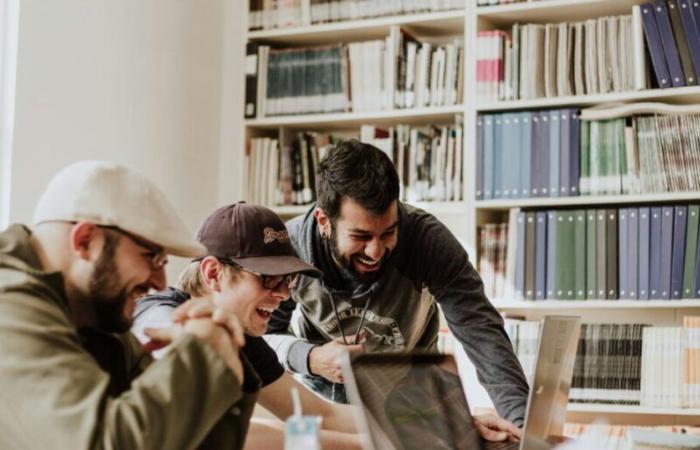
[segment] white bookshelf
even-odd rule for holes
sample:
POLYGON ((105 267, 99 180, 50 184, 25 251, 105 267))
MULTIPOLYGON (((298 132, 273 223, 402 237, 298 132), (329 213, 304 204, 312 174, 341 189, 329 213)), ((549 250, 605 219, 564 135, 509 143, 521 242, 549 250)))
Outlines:
POLYGON ((388 35, 390 27, 394 25, 404 26, 422 34, 441 35, 447 35, 462 34, 464 26, 464 10, 459 10, 382 17, 353 21, 347 21, 312 25, 303 27, 283 28, 248 32, 247 36, 248 40, 289 45, 312 45, 332 41, 336 42, 348 40, 368 40, 384 38, 388 35))
MULTIPOLYGON (((468 207, 466 203, 462 202, 416 202, 411 205, 425 210, 435 215, 457 215, 464 214, 468 207)), ((292 205, 288 206, 277 206, 270 208, 279 215, 285 217, 294 216, 306 213, 309 209, 311 205, 292 205)))
POLYGON ((502 311, 521 310, 558 311, 583 310, 590 310, 597 311, 601 310, 630 309, 636 310, 641 309, 691 309, 695 308, 700 309, 700 299, 688 299, 686 300, 651 300, 647 301, 639 300, 558 300, 532 301, 504 301, 494 300, 492 304, 502 311))
POLYGON ((414 124, 449 121, 454 119, 455 115, 460 114, 464 111, 464 105, 450 105, 452 106, 405 109, 397 109, 381 111, 356 113, 352 112, 341 113, 275 116, 245 120, 245 126, 252 128, 275 128, 284 126, 291 127, 331 127, 332 129, 357 128, 362 124, 372 123, 381 124, 388 124, 405 123, 414 124))
POLYGON ((523 3, 516 3, 504 5, 476 7, 475 15, 481 20, 488 21, 492 24, 500 26, 517 22, 543 23, 550 22, 584 20, 588 18, 629 13, 633 5, 643 3, 647 0, 541 0, 523 3))
POLYGON ((592 106, 605 103, 625 103, 641 101, 648 101, 671 102, 679 104, 695 104, 700 103, 700 86, 690 86, 686 87, 663 89, 653 89, 616 93, 546 98, 493 102, 477 105, 477 112, 494 112, 518 109, 547 108, 555 108, 571 106, 592 106))
MULTIPOLYGON (((475 0, 465 0, 465 10, 394 16, 283 29, 243 32, 248 40, 272 45, 297 46, 359 41, 386 38, 392 25, 402 25, 419 37, 443 37, 449 35, 462 35, 465 52, 464 104, 445 107, 378 111, 374 112, 317 114, 266 117, 244 120, 245 133, 241 149, 250 137, 271 135, 281 129, 358 132, 361 124, 393 125, 398 123, 417 124, 451 123, 458 114, 463 115, 464 133, 464 189, 462 202, 422 203, 415 205, 434 214, 443 221, 468 249, 472 263, 478 259, 477 225, 496 219, 503 219, 510 208, 559 207, 601 207, 605 205, 646 204, 682 201, 698 201, 700 192, 656 194, 486 200, 475 201, 476 122, 478 113, 518 110, 592 106, 611 103, 626 103, 644 101, 662 101, 679 104, 700 104, 700 86, 592 95, 481 103, 476 103, 476 36, 478 31, 498 28, 507 30, 513 23, 574 21, 610 15, 629 14, 633 5, 644 3, 648 0, 544 0, 478 8, 475 0)), ((505 313, 521 315, 529 319, 538 319, 547 314, 578 314, 587 322, 639 322, 664 325, 681 323, 683 314, 700 314, 700 299, 665 301, 592 300, 588 301, 515 301, 504 299, 493 301, 497 308, 505 313)), ((567 419, 578 421, 592 421, 601 416, 611 423, 669 424, 674 423, 690 423, 700 416, 699 409, 663 409, 632 406, 587 404, 570 404, 567 419)), ((273 207, 274 211, 285 218, 305 213, 309 205, 273 207)), ((245 167, 240 171, 245 177, 245 167)))
POLYGON ((695 201, 700 199, 700 192, 688 192, 686 193, 667 193, 624 195, 594 196, 581 196, 546 198, 508 199, 486 200, 476 201, 475 206, 480 209, 493 209, 498 210, 502 209, 536 207, 584 206, 589 205, 606 205, 613 204, 617 205, 628 204, 645 204, 660 203, 680 201, 695 201))

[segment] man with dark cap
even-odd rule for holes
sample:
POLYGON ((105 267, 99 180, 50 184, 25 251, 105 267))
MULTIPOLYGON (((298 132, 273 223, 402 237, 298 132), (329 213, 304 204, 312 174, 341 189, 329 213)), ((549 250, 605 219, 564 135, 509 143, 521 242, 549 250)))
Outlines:
MULTIPOLYGON (((261 337, 265 332, 272 313, 289 295, 289 289, 295 287, 301 275, 311 278, 320 277, 320 272, 312 266, 300 260, 290 242, 288 233, 283 223, 275 213, 261 206, 241 202, 217 209, 202 224, 197 234, 197 240, 207 248, 206 256, 193 260, 180 276, 177 287, 143 299, 138 303, 134 316, 135 323, 134 330, 141 339, 148 340, 141 332, 146 327, 170 326, 174 310, 180 308, 179 313, 186 310, 187 306, 181 306, 191 298, 201 301, 207 299, 212 303, 236 314, 242 324, 246 334, 246 344, 241 353, 253 367, 260 380, 259 403, 282 420, 293 413, 290 388, 299 387, 304 414, 323 416, 321 442, 331 448, 359 448, 359 440, 353 424, 352 412, 348 406, 333 404, 315 395, 298 382, 280 365, 274 352, 261 337)), ((281 422, 260 422, 253 420, 246 443, 246 448, 283 448, 283 435, 281 422)))

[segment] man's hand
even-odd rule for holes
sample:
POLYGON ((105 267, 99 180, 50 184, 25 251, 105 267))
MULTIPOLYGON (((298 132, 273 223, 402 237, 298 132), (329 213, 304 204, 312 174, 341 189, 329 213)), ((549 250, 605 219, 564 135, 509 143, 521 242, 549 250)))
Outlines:
POLYGON ((364 349, 362 342, 351 345, 345 345, 342 338, 337 338, 321 346, 314 347, 309 354, 309 367, 312 374, 320 376, 332 382, 339 383, 344 383, 341 371, 340 358, 343 352, 347 351, 352 356, 362 353, 364 349))
POLYGON ((521 438, 522 430, 510 422, 492 414, 474 415, 474 422, 479 432, 484 439, 490 441, 517 441, 521 438))
POLYGON ((165 345, 171 342, 184 333, 190 333, 207 343, 218 355, 222 357, 239 381, 243 383, 243 370, 239 355, 239 348, 245 345, 245 340, 242 326, 235 315, 220 308, 213 308, 210 312, 202 317, 188 318, 170 327, 157 329, 149 328, 145 329, 144 333, 155 342, 155 345, 146 345, 152 348, 158 345, 165 345))

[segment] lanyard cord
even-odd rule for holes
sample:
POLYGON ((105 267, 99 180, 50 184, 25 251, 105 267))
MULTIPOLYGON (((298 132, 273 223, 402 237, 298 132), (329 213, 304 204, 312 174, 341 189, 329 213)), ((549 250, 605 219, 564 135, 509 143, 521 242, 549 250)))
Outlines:
MULTIPOLYGON (((357 344, 358 339, 364 323, 366 314, 372 298, 371 296, 368 296, 363 309, 359 324, 354 335, 353 344, 357 344)), ((331 295, 331 303, 335 318, 338 324, 338 327, 345 345, 349 345, 337 310, 334 297, 331 295)))

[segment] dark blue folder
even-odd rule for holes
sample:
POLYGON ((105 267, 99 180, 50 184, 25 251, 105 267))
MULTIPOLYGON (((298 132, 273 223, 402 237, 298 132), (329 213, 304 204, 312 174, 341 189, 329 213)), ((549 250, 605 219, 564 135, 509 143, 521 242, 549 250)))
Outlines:
POLYGON ((655 300, 661 298, 661 247, 662 243, 661 234, 662 211, 660 207, 652 207, 650 210, 650 228, 649 245, 650 249, 649 254, 649 298, 655 300))
POLYGON ((681 299, 683 295, 683 278, 685 254, 687 219, 687 206, 680 205, 674 207, 674 213, 675 217, 674 221, 672 259, 671 280, 671 299, 681 299))
POLYGON ((679 87, 686 86, 685 76, 681 64, 679 51, 675 41, 667 7, 664 0, 654 0, 653 5, 658 29, 665 58, 671 79, 671 84, 675 87, 679 87))
POLYGON ((643 28, 653 68, 657 83, 660 88, 667 88, 671 86, 669 71, 665 57, 654 12, 654 8, 652 4, 645 4, 640 6, 643 22, 643 28))
POLYGON ((638 249, 639 258, 638 287, 638 298, 641 300, 648 300, 650 297, 650 277, 649 273, 650 265, 650 208, 646 207, 640 207, 638 216, 639 220, 638 249))

